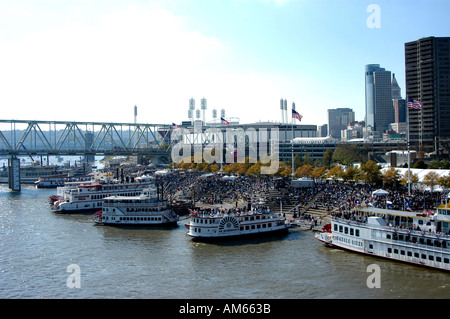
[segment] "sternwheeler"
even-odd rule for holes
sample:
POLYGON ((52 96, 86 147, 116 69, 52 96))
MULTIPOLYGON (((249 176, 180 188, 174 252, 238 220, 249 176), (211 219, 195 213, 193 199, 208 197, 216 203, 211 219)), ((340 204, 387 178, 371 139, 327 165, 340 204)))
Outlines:
POLYGON ((383 209, 371 207, 359 208, 350 213, 340 214, 332 217, 331 223, 324 226, 323 230, 314 236, 327 246, 344 249, 350 251, 402 262, 448 271, 450 270, 450 203, 438 206, 435 211, 425 211, 417 212, 383 209))
POLYGON ((184 225, 188 228, 187 234, 195 239, 204 240, 212 240, 236 237, 243 237, 260 235, 279 234, 287 234, 290 225, 281 213, 274 213, 269 208, 259 205, 248 210, 242 209, 219 210, 199 211, 191 211, 189 223, 184 225))
POLYGON ((116 183, 112 182, 103 184, 99 183, 75 183, 66 185, 66 186, 57 188, 57 194, 50 196, 49 200, 52 211, 59 213, 67 213, 84 212, 97 211, 102 208, 103 201, 106 197, 119 195, 126 196, 135 196, 140 195, 144 188, 151 186, 153 182, 116 183))
POLYGON ((179 217, 170 206, 168 202, 162 198, 162 193, 159 192, 156 187, 148 187, 143 190, 142 193, 136 196, 121 196, 117 195, 104 198, 103 203, 102 210, 98 212, 94 215, 94 220, 97 225, 108 225, 147 226, 176 226, 179 219, 179 217))

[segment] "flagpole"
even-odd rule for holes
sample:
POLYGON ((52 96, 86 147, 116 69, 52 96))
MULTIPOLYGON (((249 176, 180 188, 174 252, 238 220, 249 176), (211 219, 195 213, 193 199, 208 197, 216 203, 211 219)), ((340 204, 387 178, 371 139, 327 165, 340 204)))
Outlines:
MULTIPOLYGON (((292 174, 291 172, 292 180, 293 180, 295 176, 294 169, 294 145, 294 118, 292 110, 291 112, 292 134, 291 147, 291 151, 292 169, 292 174)), ((293 111, 295 106, 295 105, 293 102, 292 109, 293 111)))
POLYGON ((407 127, 407 140, 408 160, 408 195, 411 196, 411 182, 410 163, 410 138, 409 133, 410 135, 409 120, 409 102, 408 95, 406 95, 406 107, 407 127))

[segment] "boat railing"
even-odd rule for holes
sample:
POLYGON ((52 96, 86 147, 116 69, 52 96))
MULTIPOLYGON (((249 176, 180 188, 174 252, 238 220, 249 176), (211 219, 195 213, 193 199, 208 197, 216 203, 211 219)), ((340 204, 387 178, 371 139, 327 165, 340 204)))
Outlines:
POLYGON ((198 212, 194 212, 191 216, 202 218, 221 218, 229 216, 236 217, 243 217, 260 216, 263 214, 267 215, 268 214, 277 217, 282 217, 282 213, 273 213, 272 211, 268 210, 264 210, 260 211, 255 211, 233 212, 220 212, 222 211, 214 212, 204 212, 202 211, 198 212))
MULTIPOLYGON (((398 226, 392 226, 386 225, 384 226, 371 224, 369 228, 386 231, 391 231, 398 234, 416 236, 424 236, 431 239, 441 239, 450 240, 450 235, 440 232, 433 232, 422 230, 415 230, 407 227, 405 228, 398 226)), ((350 226, 367 227, 368 226, 367 222, 346 219, 344 218, 333 217, 332 219, 337 221, 343 224, 346 224, 350 226)))

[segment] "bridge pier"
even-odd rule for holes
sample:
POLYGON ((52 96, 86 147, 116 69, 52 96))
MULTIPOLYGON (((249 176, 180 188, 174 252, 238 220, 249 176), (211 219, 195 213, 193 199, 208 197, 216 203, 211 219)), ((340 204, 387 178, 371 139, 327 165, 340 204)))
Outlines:
POLYGON ((8 182, 9 188, 13 191, 21 191, 20 169, 20 161, 17 157, 13 156, 12 157, 8 159, 8 182))

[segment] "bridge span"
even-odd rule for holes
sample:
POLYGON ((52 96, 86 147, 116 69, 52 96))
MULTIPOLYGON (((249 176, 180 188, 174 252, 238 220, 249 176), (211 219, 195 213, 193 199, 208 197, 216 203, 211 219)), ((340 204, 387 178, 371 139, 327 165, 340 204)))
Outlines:
POLYGON ((16 157, 23 156, 70 156, 96 156, 121 155, 146 156, 168 160, 170 156, 170 135, 172 131, 172 125, 166 124, 87 122, 59 121, 11 120, 0 120, 0 156, 9 158, 9 182, 11 190, 20 190, 20 168, 20 163, 16 157))

